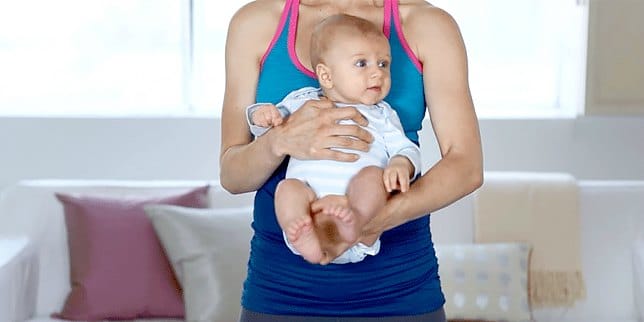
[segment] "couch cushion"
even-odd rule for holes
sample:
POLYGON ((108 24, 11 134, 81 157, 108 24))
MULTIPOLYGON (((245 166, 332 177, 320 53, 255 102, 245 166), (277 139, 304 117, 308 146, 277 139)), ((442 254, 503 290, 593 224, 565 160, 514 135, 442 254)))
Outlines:
MULTIPOLYGON (((184 192, 188 189, 204 185, 204 181, 120 181, 98 180, 25 180, 3 190, 0 196, 0 234, 11 236, 27 236, 35 243, 39 255, 38 290, 35 316, 44 318, 61 309, 70 290, 69 261, 66 230, 62 205, 54 197, 55 192, 67 193, 96 194, 113 197, 155 197, 171 195, 184 192)), ((217 199, 217 205, 233 207, 252 204, 253 194, 233 196, 221 188, 218 182, 210 182, 209 194, 210 202, 217 199)))
POLYGON ((246 267, 249 251, 249 244, 252 234, 251 226, 252 216, 252 207, 208 209, 198 209, 161 205, 151 205, 145 207, 170 259, 183 288, 186 311, 186 320, 193 322, 226 322, 235 321, 239 318, 242 283, 246 275, 246 267))
POLYGON ((531 320, 531 313, 528 301, 528 263, 530 251, 530 246, 523 243, 491 243, 489 244, 470 244, 436 245, 436 252, 438 259, 441 282, 446 300, 445 308, 448 319, 527 322, 531 320))

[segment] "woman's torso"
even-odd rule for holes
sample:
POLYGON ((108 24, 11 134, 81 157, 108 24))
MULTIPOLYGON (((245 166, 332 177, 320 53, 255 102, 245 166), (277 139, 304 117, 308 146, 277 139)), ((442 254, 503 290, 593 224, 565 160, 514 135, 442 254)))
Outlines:
MULTIPOLYGON (((363 316, 408 315, 426 313, 437 309, 444 303, 437 272, 438 267, 429 230, 429 215, 384 232, 381 238, 382 246, 379 254, 354 264, 320 266, 309 264, 300 257, 291 253, 283 242, 282 234, 275 217, 273 199, 276 184, 284 178, 287 159, 256 193, 253 227, 255 233, 251 243, 251 254, 248 265, 248 275, 244 285, 242 304, 248 310, 266 313, 279 314, 333 316, 363 316)), ((262 66, 258 80, 256 101, 278 103, 292 90, 307 86, 318 86, 313 74, 299 58, 298 42, 305 37, 295 37, 295 33, 305 33, 307 28, 320 18, 308 20, 301 27, 298 21, 300 8, 307 7, 290 0, 286 4, 276 35, 262 60, 262 66)), ((392 90, 385 100, 398 112, 407 136, 416 143, 425 111, 425 103, 420 63, 409 49, 400 27, 397 4, 392 1, 384 1, 384 8, 379 8, 380 18, 370 18, 383 25, 383 30, 390 40, 392 52, 392 90)))

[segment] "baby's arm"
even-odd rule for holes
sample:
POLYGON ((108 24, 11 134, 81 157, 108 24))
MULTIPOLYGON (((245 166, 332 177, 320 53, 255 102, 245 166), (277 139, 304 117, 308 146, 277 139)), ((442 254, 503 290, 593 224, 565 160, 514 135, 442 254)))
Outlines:
POLYGON ((262 127, 267 127, 278 126, 283 122, 283 118, 276 106, 271 104, 262 104, 255 109, 251 114, 251 120, 252 124, 262 127))
POLYGON ((406 137, 405 133, 399 118, 395 111, 385 102, 381 102, 380 105, 384 110, 386 129, 383 134, 386 148, 390 158, 389 163, 384 172, 383 179, 387 191, 398 190, 405 193, 409 188, 410 181, 420 172, 421 161, 420 158, 420 149, 416 144, 406 137))
POLYGON ((246 109, 246 118, 251 132, 255 137, 259 137, 268 131, 271 127, 278 126, 283 123, 286 117, 293 113, 307 101, 313 97, 317 97, 315 88, 310 87, 306 87, 290 93, 280 102, 276 105, 269 103, 258 103, 250 105, 246 109))
POLYGON ((414 176, 415 168, 413 164, 406 156, 400 155, 396 155, 389 159, 389 163, 383 172, 383 181, 387 192, 391 192, 394 190, 398 190, 402 192, 408 191, 411 178, 414 176))
POLYGON ((246 107, 246 113, 247 121, 251 132, 255 137, 259 137, 268 131, 271 127, 280 125, 290 113, 288 109, 284 107, 281 102, 277 106, 269 103, 257 103, 246 107))

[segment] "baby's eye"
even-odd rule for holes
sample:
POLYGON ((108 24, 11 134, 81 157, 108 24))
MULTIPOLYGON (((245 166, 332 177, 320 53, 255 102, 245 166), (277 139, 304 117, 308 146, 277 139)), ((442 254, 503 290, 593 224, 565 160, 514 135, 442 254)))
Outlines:
POLYGON ((378 67, 383 68, 384 68, 388 67, 389 63, 387 60, 383 60, 378 62, 378 67))
POLYGON ((367 61, 364 59, 360 59, 356 61, 354 65, 357 67, 363 67, 367 66, 367 61))

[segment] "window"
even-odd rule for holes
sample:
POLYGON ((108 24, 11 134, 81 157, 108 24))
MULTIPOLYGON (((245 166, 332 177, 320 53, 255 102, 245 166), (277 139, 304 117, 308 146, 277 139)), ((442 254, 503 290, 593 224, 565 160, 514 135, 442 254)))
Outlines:
MULTIPOLYGON (((219 116, 224 88, 224 47, 228 23, 234 12, 249 0, 222 1, 210 0, 132 0, 124 1, 102 0, 23 0, 0 2, 0 115, 79 115, 83 116, 196 115, 219 116)), ((460 25, 468 50, 472 93, 479 116, 574 115, 582 102, 585 58, 585 9, 572 0, 436 0, 431 2, 449 11, 460 25)))
POLYGON ((229 22, 235 12, 242 6, 251 1, 247 0, 226 1, 206 0, 194 0, 194 84, 194 111, 199 114, 220 116, 225 83, 224 53, 226 36, 229 22))
POLYGON ((181 50, 184 45, 182 30, 181 1, 171 0, 139 0, 121 1, 99 0, 62 0, 58 1, 38 0, 22 0, 18 1, 2 1, 0 9, 0 113, 12 115, 123 115, 171 112, 184 103, 182 84, 183 59, 181 50))
POLYGON ((468 51, 470 86, 478 115, 485 117, 565 116, 577 116, 583 105, 585 71, 585 45, 587 8, 575 0, 433 0, 434 4, 448 11, 458 23, 468 51))
POLYGON ((23 0, 19 1, 1 1, 0 6, 0 115, 56 115, 101 116, 174 115, 198 114, 219 115, 223 90, 223 52, 228 21, 236 9, 249 1, 179 0, 133 0, 123 1, 101 0, 23 0))

